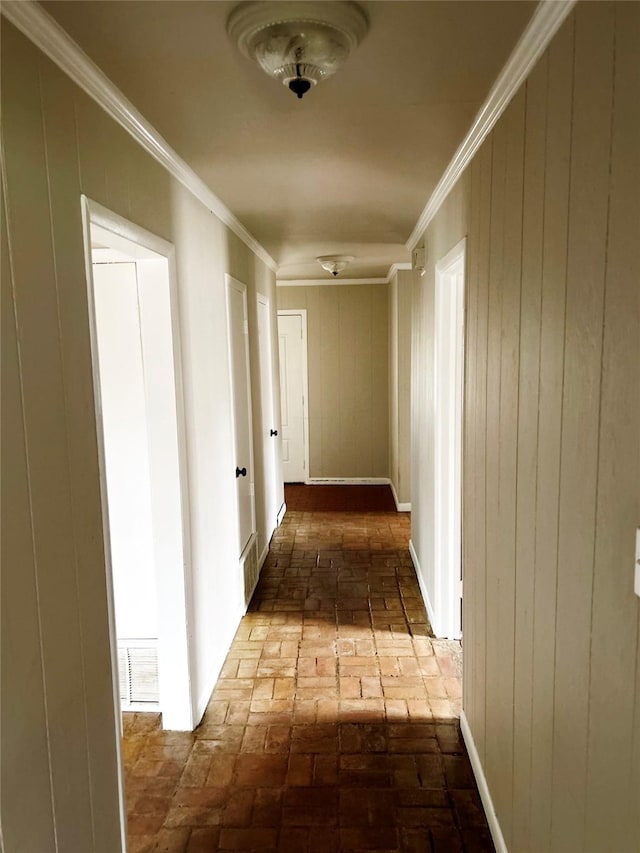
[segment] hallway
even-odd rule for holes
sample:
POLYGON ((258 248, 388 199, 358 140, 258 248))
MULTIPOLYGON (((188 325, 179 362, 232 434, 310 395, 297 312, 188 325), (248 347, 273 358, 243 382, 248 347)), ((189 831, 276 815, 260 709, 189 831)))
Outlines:
POLYGON ((200 727, 193 733, 161 732, 156 714, 124 715, 124 752, 130 853, 196 853, 241 850, 323 853, 377 850, 407 853, 492 851, 493 847, 459 730, 460 677, 456 644, 430 639, 428 624, 408 551, 409 515, 392 512, 343 513, 288 511, 274 537, 251 608, 243 619, 200 727))

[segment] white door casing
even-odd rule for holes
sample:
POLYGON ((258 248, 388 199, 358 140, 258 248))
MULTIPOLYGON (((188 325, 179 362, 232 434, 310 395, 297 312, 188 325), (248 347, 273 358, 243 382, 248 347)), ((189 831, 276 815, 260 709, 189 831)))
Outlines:
POLYGON ((271 326, 270 306, 269 299, 258 293, 257 300, 261 401, 262 416, 261 421, 261 429, 263 449, 265 496, 265 512, 267 525, 266 534, 267 541, 262 544, 266 547, 273 531, 277 525, 278 503, 276 478, 277 474, 276 455, 280 449, 279 420, 275 416, 272 359, 271 326))
POLYGON ((434 386, 435 407, 434 430, 435 477, 434 500, 434 562, 435 572, 434 631, 437 636, 459 639, 462 635, 461 605, 462 591, 462 512, 461 505, 462 483, 462 419, 464 348, 464 292, 466 240, 464 239, 436 264, 434 360, 434 386))
POLYGON ((139 274, 138 298, 148 286, 152 289, 152 301, 163 316, 162 323, 155 323, 140 304, 141 344, 153 358, 162 355, 154 367, 154 380, 145 384, 145 399, 149 429, 149 466, 158 620, 158 675, 163 728, 192 731, 195 712, 195 702, 192 690, 191 670, 189 577, 190 559, 188 480, 177 284, 173 245, 82 195, 81 200, 87 291, 103 525, 105 576, 111 659, 115 729, 113 737, 119 776, 119 804, 123 850, 126 849, 126 823, 117 646, 104 437, 100 392, 100 375, 94 291, 92 246, 94 241, 136 260, 139 274), (152 265, 153 273, 142 285, 140 271, 144 267, 145 273, 152 265))
POLYGON ((306 310, 278 310, 278 327, 280 370, 282 453, 283 477, 285 482, 306 482, 308 475, 307 354, 306 310))
POLYGON ((227 309, 229 338, 230 374, 232 402, 235 461, 235 475, 238 526, 238 557, 240 557, 255 531, 254 469, 253 464, 252 419, 247 293, 246 285, 227 274, 225 278, 227 293, 227 309))

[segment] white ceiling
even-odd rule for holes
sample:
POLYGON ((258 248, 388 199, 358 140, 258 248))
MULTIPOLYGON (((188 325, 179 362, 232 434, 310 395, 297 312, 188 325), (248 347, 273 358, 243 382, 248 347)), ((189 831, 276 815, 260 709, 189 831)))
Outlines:
POLYGON ((314 261, 317 255, 350 254, 357 258, 340 278, 385 276, 391 264, 408 260, 406 242, 432 192, 537 5, 532 0, 488 1, 378 0, 362 3, 370 20, 370 32, 342 69, 300 100, 239 53, 226 37, 226 20, 235 2, 193 0, 52 0, 42 4, 280 264, 279 279, 332 278, 314 261))

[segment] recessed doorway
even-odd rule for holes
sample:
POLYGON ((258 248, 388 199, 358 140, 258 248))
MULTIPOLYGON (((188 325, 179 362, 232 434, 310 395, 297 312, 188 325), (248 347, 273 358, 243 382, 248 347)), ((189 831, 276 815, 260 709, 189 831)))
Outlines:
POLYGON ((188 607, 185 578, 189 566, 186 467, 176 293, 172 245, 84 197, 83 208, 95 400, 100 466, 114 684, 114 700, 118 709, 160 710, 165 729, 192 730, 194 721, 188 638, 188 607))

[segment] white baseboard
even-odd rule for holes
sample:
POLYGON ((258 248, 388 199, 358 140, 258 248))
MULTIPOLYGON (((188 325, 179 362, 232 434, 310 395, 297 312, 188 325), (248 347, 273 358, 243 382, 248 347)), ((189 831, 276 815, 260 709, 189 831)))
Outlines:
POLYGON ((414 566, 420 589, 431 627, 436 637, 440 636, 436 627, 436 621, 433 608, 422 574, 419 560, 414 546, 412 540, 409 541, 409 550, 414 566))
POLYGON ((334 477, 332 478, 308 478, 304 483, 308 485, 334 484, 347 485, 390 485, 389 478, 378 477, 360 478, 346 478, 334 477))
POLYGON ((269 543, 267 543, 259 556, 258 561, 258 572, 260 572, 263 566, 267 556, 269 552, 269 543))
POLYGON ((393 481, 389 479, 389 485, 390 485, 396 508, 398 512, 411 512, 411 502, 399 502, 396 490, 393 481))
POLYGON ((219 677, 227 655, 236 633, 241 620, 245 613, 245 609, 241 606, 236 609, 235 618, 231 621, 228 635, 219 641, 219 651, 209 672, 205 687, 201 692, 197 700, 197 704, 193 727, 195 729, 201 721, 219 677))
POLYGON ((508 851, 494 806, 482 765, 475 743, 467 718, 463 709, 460 719, 461 730, 484 809, 492 837, 497 853, 508 853, 508 851))
POLYGON ((277 526, 280 526, 286 512, 286 502, 283 502, 281 507, 278 513, 276 521, 277 526))

